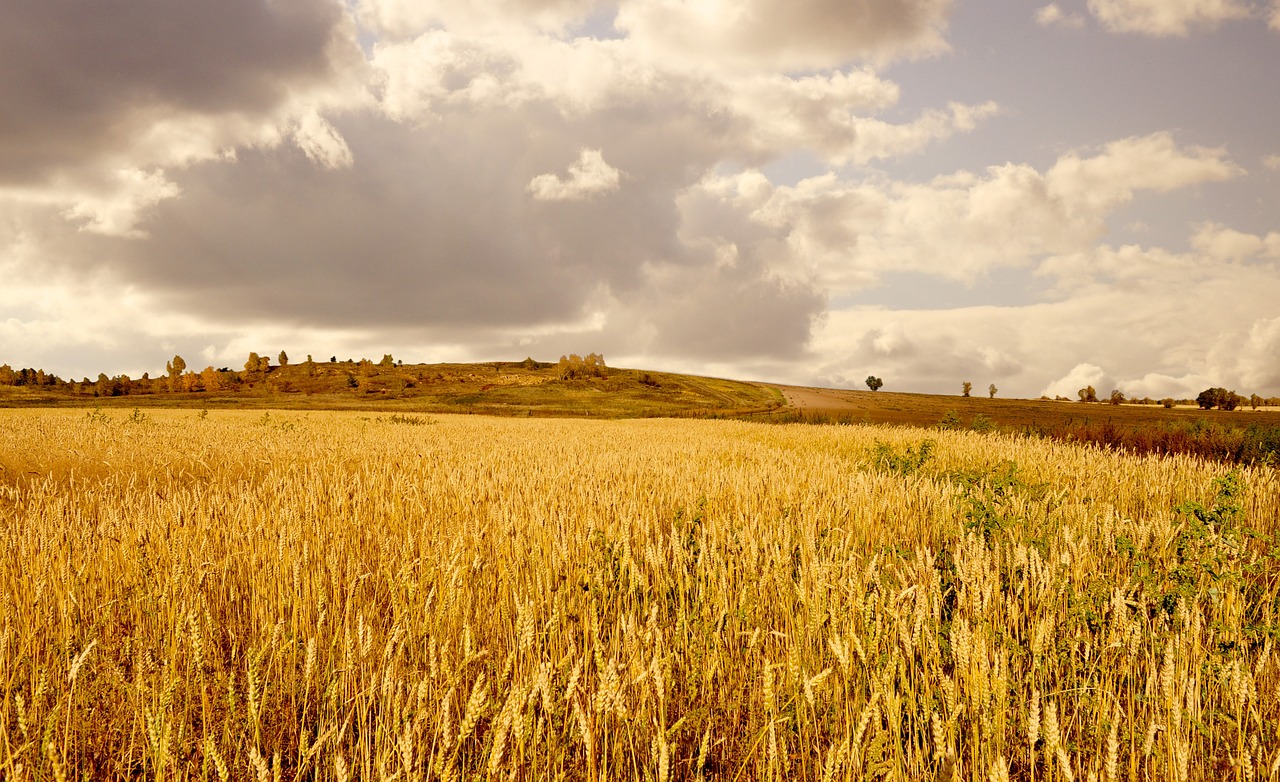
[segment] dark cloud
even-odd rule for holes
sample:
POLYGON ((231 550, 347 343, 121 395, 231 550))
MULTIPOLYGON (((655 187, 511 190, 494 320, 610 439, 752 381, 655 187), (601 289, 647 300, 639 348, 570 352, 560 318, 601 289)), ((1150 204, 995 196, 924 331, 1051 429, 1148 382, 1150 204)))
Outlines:
POLYGON ((330 46, 344 13, 336 0, 28 0, 6 0, 0 25, 0 182, 25 184, 127 147, 156 122, 184 115, 235 115, 246 118, 272 109, 290 92, 331 77, 330 46))

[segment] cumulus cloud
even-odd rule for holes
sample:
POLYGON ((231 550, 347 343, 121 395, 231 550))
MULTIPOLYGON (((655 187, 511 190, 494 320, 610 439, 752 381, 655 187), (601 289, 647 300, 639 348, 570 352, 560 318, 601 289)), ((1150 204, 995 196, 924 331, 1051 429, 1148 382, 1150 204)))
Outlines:
POLYGON ((1197 147, 1180 148, 1169 133, 1160 132, 1141 137, 1131 137, 1107 144, 1097 155, 1083 159, 1076 151, 1063 155, 1046 175, 1047 184, 1053 195, 1104 208, 1128 201, 1136 189, 1163 192, 1198 184, 1225 181, 1243 174, 1244 170, 1229 160, 1224 149, 1197 147))
POLYGON ((1060 26, 1079 29, 1084 26, 1084 18, 1077 14, 1065 12, 1055 3, 1051 3, 1038 9, 1035 19, 1042 26, 1060 26))
POLYGON ((1255 320, 1242 340, 1226 347, 1224 358, 1226 363, 1236 365, 1236 374, 1243 389, 1273 389, 1280 386, 1280 318, 1264 318, 1255 320))
POLYGON ((1099 395, 1105 396, 1107 392, 1107 383, 1108 375, 1102 367, 1089 363, 1078 363, 1063 376, 1049 383, 1041 392, 1041 396, 1057 397, 1061 396, 1074 400, 1078 398, 1078 391, 1089 386, 1093 386, 1099 395))
POLYGON ((870 178, 854 182, 830 173, 787 186, 775 186, 757 171, 709 176, 683 196, 686 214, 698 215, 697 231, 688 228, 685 233, 740 248, 748 241, 775 259, 774 267, 811 275, 835 296, 873 287, 886 273, 917 272, 972 284, 1000 268, 1026 268, 1048 255, 1063 256, 1089 251, 1106 232, 1108 219, 1140 190, 1166 191, 1220 180, 1240 173, 1222 151, 1180 147, 1166 134, 1116 141, 1089 155, 1072 150, 1043 173, 1028 165, 996 165, 979 174, 964 171, 916 184, 870 178))
POLYGON ((1210 258, 1237 262, 1261 256, 1280 259, 1280 232, 1271 232, 1265 236, 1244 233, 1216 223, 1204 223, 1191 238, 1193 247, 1210 258))
POLYGON ((1249 18, 1253 13, 1248 5, 1237 0, 1089 0, 1088 6, 1091 13, 1108 29, 1115 32, 1137 33, 1155 37, 1186 36, 1192 28, 1201 27, 1211 28, 1226 20, 1249 18))
POLYGON ((577 161, 569 166, 567 179, 554 174, 542 174, 534 177, 526 187, 534 199, 545 201, 574 201, 587 199, 618 190, 622 172, 605 162, 601 149, 582 149, 577 161))

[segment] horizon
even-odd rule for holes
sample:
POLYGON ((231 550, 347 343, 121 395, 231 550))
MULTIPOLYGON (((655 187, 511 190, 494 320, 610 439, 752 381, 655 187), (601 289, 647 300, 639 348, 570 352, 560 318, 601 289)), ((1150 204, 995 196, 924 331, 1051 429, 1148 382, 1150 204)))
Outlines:
POLYGON ((1056 2, 945 0, 688 0, 300 0, 293 2, 15 0, 0 35, 0 100, 17 110, 0 135, 0 364, 41 369, 64 378, 152 374, 155 355, 234 369, 263 345, 295 345, 300 356, 409 356, 426 363, 486 363, 494 357, 601 353, 622 366, 727 379, 859 390, 868 374, 886 379, 886 391, 954 395, 965 379, 1008 398, 1069 397, 1087 385, 1133 397, 1190 399, 1210 387, 1280 396, 1280 112, 1256 74, 1280 71, 1280 0, 1060 0, 1056 2))

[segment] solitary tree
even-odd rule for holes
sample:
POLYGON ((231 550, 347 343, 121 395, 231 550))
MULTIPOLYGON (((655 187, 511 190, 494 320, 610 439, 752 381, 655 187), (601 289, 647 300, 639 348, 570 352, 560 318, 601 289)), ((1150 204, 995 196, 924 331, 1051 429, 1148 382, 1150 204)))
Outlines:
POLYGON ((286 352, 283 349, 279 354, 278 359, 279 365, 283 367, 287 366, 289 362, 289 358, 286 352))
POLYGON ((962 384, 962 396, 966 397, 970 397, 972 388, 972 383, 969 381, 964 381, 962 384))
POLYGON ((1115 405, 1119 405, 1123 403, 1126 398, 1124 393, 1117 389, 1115 389, 1110 393, 1109 400, 1110 404, 1115 405))
POLYGON ((989 398, 994 398, 998 390, 994 383, 990 385, 988 390, 989 392, 989 398))
POLYGON ((1096 391, 1091 385, 1078 390, 1079 401, 1084 402, 1098 402, 1096 391))
POLYGON ((865 382, 869 389, 873 391, 878 391, 884 384, 883 380, 875 376, 871 375, 866 378, 865 382))

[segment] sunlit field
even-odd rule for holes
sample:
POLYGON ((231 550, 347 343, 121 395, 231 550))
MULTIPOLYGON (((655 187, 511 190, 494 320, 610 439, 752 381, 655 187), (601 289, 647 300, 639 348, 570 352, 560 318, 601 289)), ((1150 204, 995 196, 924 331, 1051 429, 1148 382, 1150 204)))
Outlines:
POLYGON ((597 421, 342 413, 119 411, 0 410, 0 688, 0 775, 8 779, 511 780, 1151 780, 1280 778, 1280 479, 1273 467, 1228 468, 1183 457, 1144 458, 1041 440, 975 432, 686 420, 597 421))

